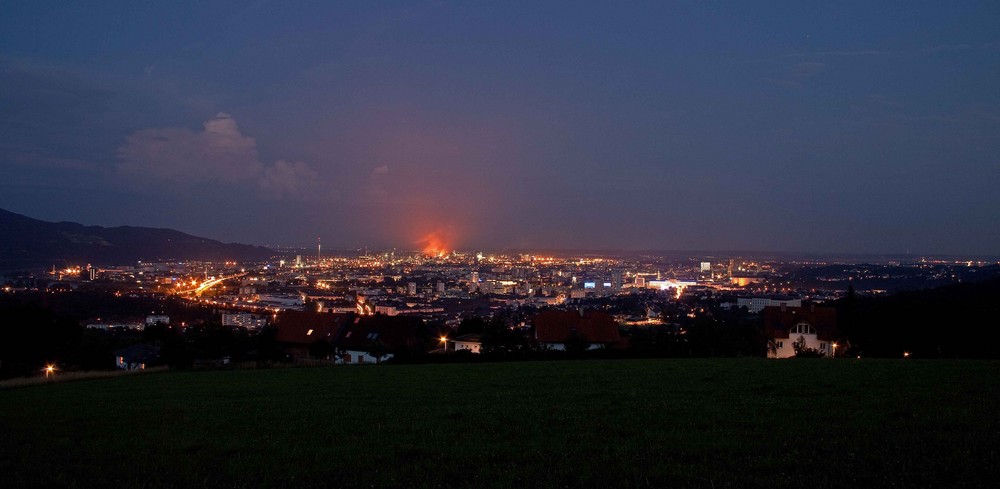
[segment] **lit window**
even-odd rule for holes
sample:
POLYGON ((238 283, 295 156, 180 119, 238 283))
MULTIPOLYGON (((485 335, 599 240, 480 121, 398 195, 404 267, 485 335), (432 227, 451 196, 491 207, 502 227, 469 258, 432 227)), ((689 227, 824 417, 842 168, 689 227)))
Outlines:
POLYGON ((306 334, 308 336, 312 334, 314 330, 313 329, 309 329, 306 334))
POLYGON ((791 329, 792 333, 797 334, 816 334, 815 329, 810 325, 806 323, 799 323, 791 329))

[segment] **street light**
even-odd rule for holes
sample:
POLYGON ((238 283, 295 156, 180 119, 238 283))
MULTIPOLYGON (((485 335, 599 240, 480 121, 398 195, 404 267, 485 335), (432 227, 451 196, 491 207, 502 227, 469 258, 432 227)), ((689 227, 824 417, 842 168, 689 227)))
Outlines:
POLYGON ((834 359, 836 356, 836 350, 838 346, 838 343, 834 342, 832 345, 832 355, 834 359))
POLYGON ((448 338, 447 337, 442 335, 439 339, 443 346, 444 351, 447 352, 447 342, 448 338))
POLYGON ((50 364, 46 366, 44 370, 46 378, 48 378, 52 376, 56 370, 56 366, 50 364))

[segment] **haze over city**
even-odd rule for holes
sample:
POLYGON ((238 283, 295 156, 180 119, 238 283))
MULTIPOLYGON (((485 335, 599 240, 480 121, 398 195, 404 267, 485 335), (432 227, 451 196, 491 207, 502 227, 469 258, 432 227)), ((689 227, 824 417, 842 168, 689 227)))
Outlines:
POLYGON ((247 6, 237 2, 101 3, 59 7, 26 1, 4 7, 0 31, 0 208, 51 221, 168 227, 225 241, 308 245, 319 236, 327 248, 619 249, 988 254, 1000 249, 999 213, 1000 45, 998 3, 839 2, 819 6, 790 2, 663 2, 645 5, 415 2, 333 4, 265 1, 247 6))

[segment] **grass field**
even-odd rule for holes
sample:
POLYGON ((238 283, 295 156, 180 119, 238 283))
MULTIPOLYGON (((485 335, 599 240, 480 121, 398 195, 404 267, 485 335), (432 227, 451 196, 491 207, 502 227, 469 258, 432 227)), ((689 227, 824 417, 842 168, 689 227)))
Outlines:
POLYGON ((0 390, 0 487, 355 487, 468 486, 519 487, 552 486, 675 487, 996 487, 1000 474, 1000 363, 968 361, 710 359, 706 360, 642 360, 379 366, 163 373, 0 390))

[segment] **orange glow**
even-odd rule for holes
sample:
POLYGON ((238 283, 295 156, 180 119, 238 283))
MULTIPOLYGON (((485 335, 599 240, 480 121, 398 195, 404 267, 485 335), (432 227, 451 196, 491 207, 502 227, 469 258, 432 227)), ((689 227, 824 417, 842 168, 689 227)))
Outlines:
POLYGON ((422 252, 428 256, 433 256, 442 257, 451 252, 450 247, 440 233, 436 232, 432 232, 416 242, 417 244, 422 246, 422 252))

